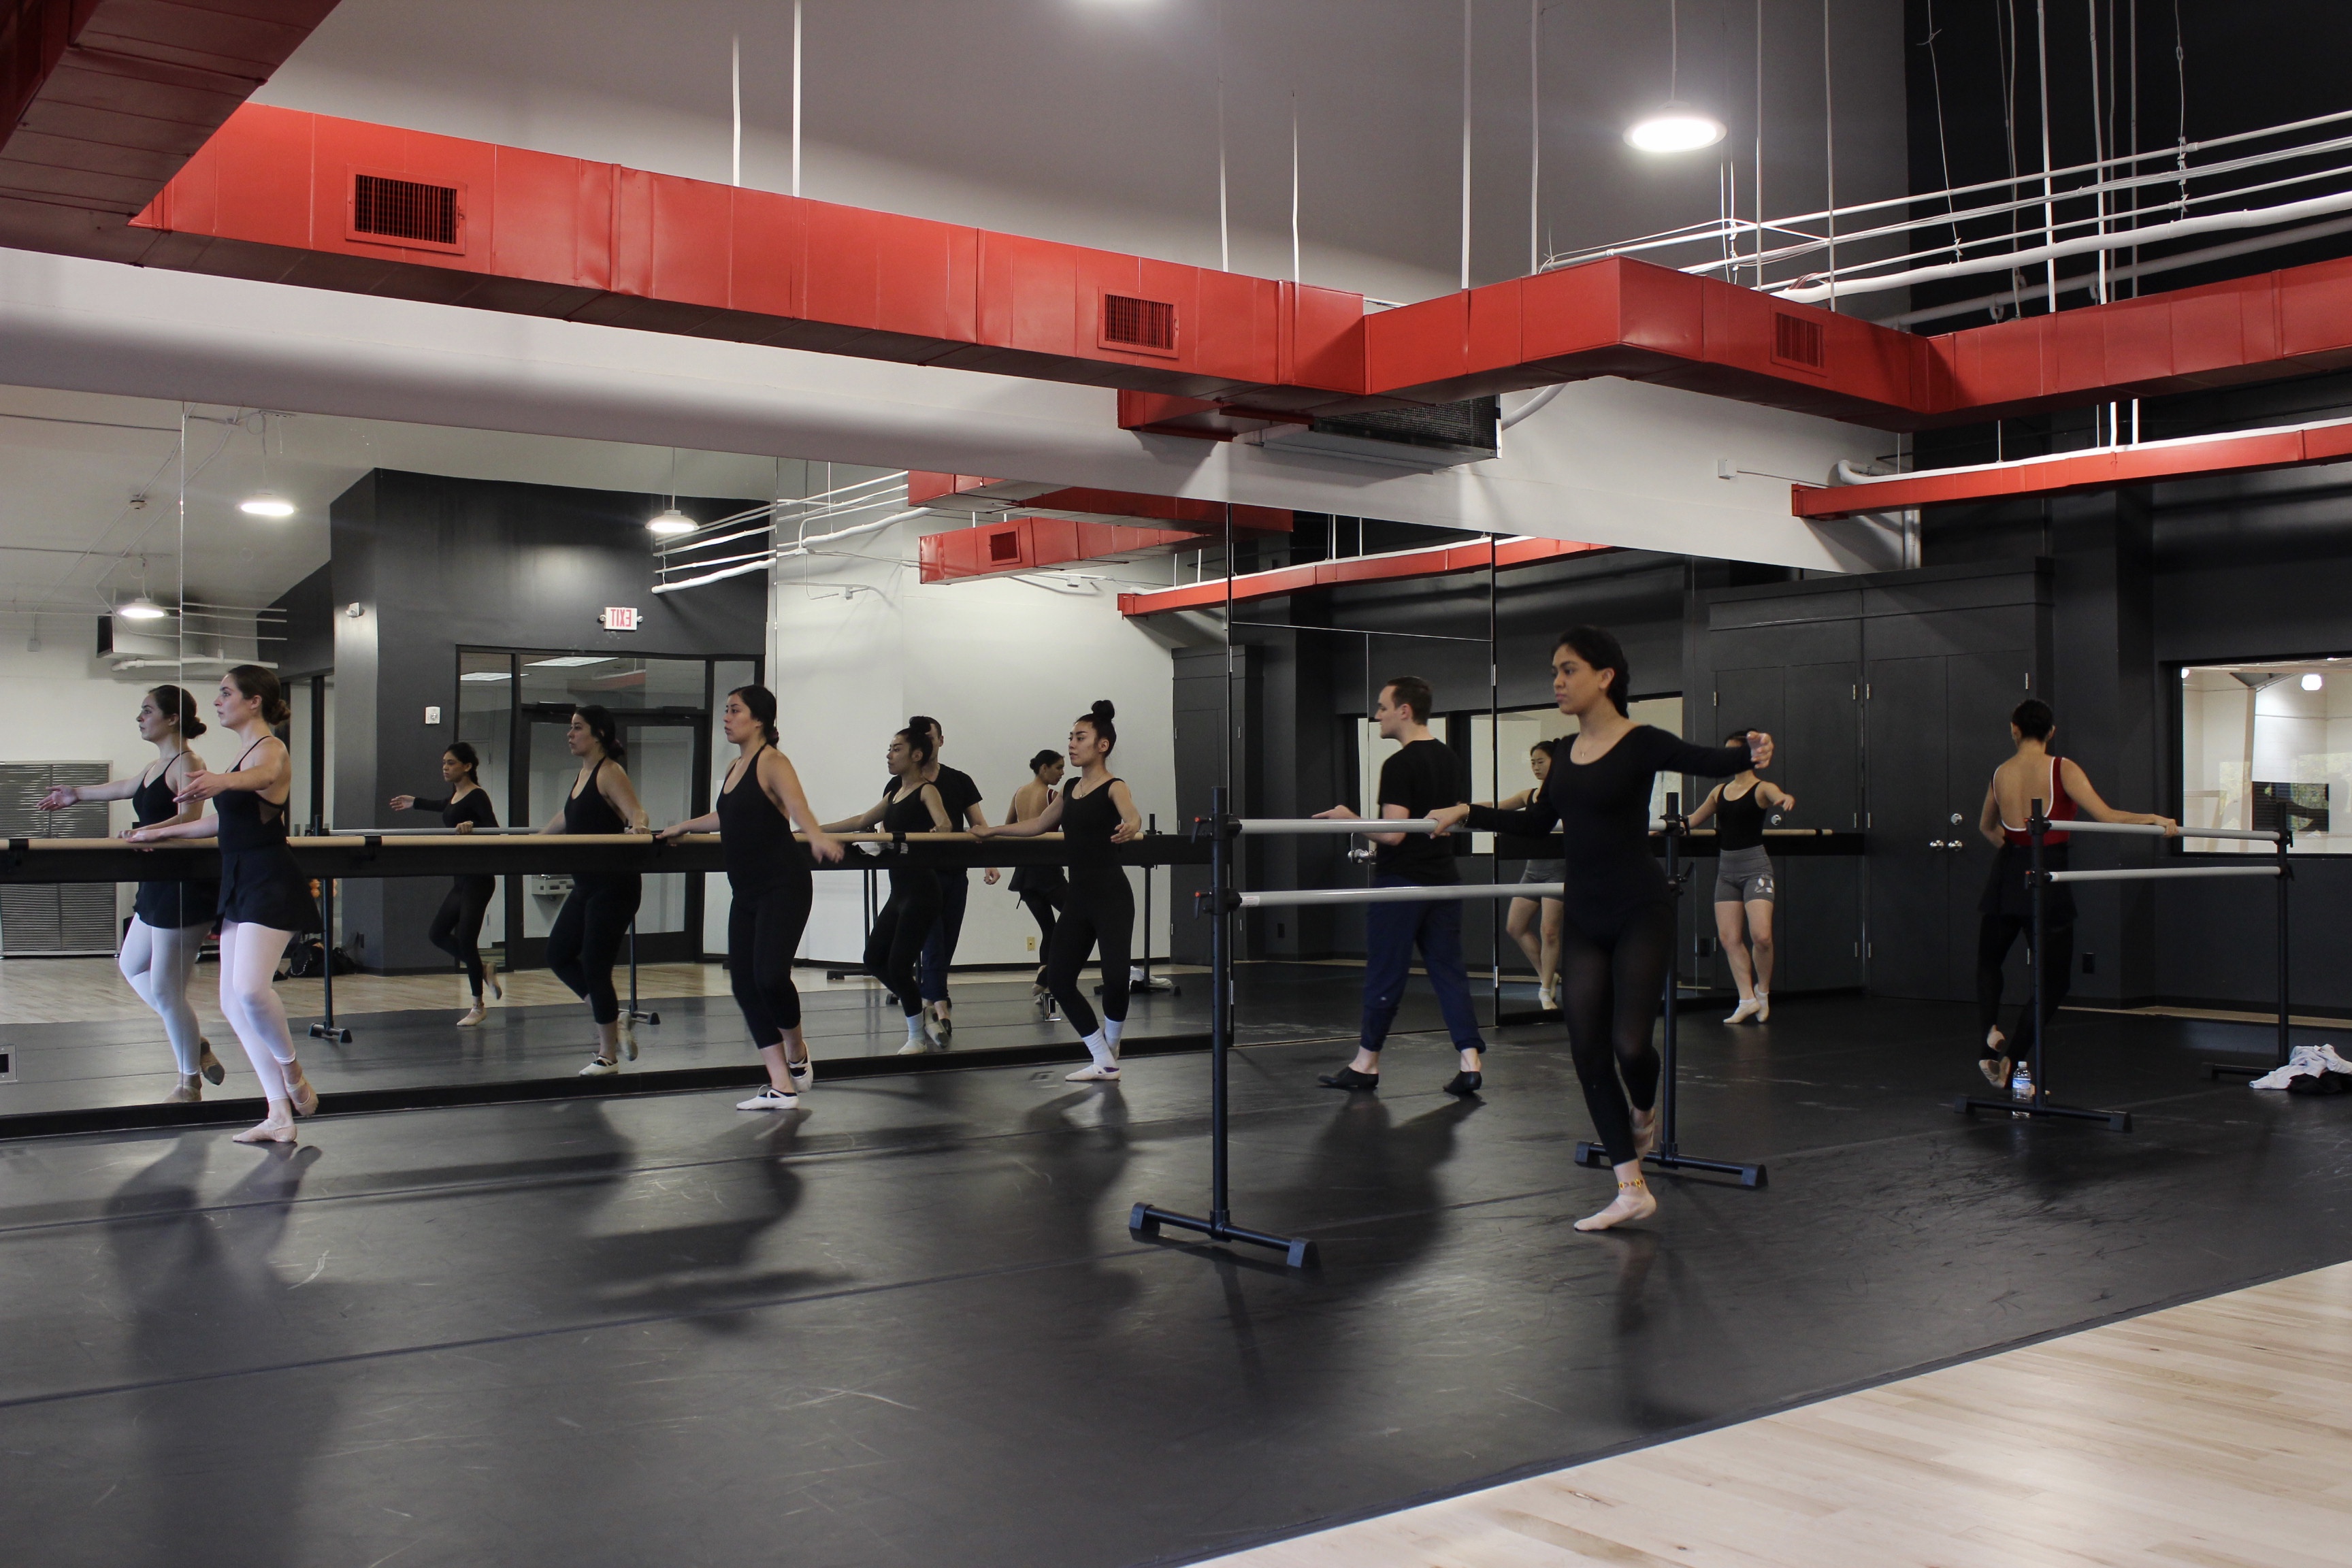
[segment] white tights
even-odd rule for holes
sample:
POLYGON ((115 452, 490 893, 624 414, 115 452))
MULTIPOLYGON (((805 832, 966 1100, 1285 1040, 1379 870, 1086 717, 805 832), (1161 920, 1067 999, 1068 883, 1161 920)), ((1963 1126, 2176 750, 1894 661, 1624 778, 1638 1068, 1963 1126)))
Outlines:
POLYGON ((153 928, 135 917, 130 924, 119 957, 120 972, 140 998, 162 1017, 178 1069, 183 1078, 198 1073, 202 1034, 198 1017, 187 996, 187 987, 209 922, 180 928, 153 928))
POLYGON ((219 937, 221 1008, 244 1047, 268 1100, 283 1101, 291 1099, 284 1068, 296 1060, 284 1007, 273 986, 276 968, 293 933, 250 923, 224 921, 219 937))

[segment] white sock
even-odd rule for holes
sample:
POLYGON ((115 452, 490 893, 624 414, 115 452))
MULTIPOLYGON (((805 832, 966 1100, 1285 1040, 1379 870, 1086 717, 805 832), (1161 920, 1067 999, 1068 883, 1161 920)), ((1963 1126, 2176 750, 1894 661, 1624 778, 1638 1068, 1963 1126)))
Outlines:
POLYGON ((1102 1027, 1103 1034, 1108 1046, 1115 1051, 1122 1036, 1126 1021, 1105 1019, 1102 1027))
POLYGON ((907 1015, 906 1021, 908 1041, 927 1040, 928 1037, 924 1031, 923 1014, 907 1015))
POLYGON ((1084 1037, 1084 1043, 1097 1067, 1106 1069, 1116 1068, 1117 1063, 1102 1031, 1098 1030, 1084 1037))

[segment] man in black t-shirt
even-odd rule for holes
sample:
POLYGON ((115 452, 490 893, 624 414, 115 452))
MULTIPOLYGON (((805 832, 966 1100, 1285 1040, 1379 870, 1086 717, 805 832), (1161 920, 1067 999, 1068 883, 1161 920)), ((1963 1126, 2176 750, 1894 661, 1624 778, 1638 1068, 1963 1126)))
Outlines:
MULTIPOLYGON (((968 896, 968 872, 961 868, 940 868, 937 873, 942 895, 941 910, 924 945, 919 965, 919 989, 933 1020, 933 1031, 943 1045, 953 1029, 948 978, 966 910, 968 896)), ((918 714, 910 719, 908 728, 928 731, 935 749, 924 778, 937 787, 950 822, 960 828, 988 826, 988 816, 979 809, 983 795, 970 775, 939 761, 944 733, 937 719, 918 714)), ((983 878, 986 883, 993 886, 1002 875, 998 868, 988 868, 983 878)))
MULTIPOLYGON (((1367 903, 1365 907, 1367 958, 1360 1047, 1349 1066, 1318 1079, 1326 1086, 1344 1089, 1377 1089, 1380 1054, 1409 980, 1413 950, 1417 944, 1461 1062, 1447 1091, 1469 1095, 1482 1088, 1482 1041, 1469 994, 1461 942, 1462 906, 1457 899, 1367 903)), ((1401 677, 1382 688, 1374 715, 1381 735, 1402 745, 1382 765, 1377 791, 1380 816, 1419 820, 1465 799, 1458 760, 1426 725, 1434 696, 1428 683, 1415 677, 1401 677)), ((1373 887, 1381 888, 1455 884, 1459 881, 1451 842, 1432 834, 1366 834, 1375 844, 1373 887)), ((1357 814, 1343 805, 1318 815, 1325 818, 1353 818, 1357 814)))

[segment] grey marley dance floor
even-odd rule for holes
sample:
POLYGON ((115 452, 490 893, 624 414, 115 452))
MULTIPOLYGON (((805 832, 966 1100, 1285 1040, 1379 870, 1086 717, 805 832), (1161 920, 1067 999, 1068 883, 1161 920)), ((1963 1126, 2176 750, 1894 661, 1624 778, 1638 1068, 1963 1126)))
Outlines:
POLYGON ((1269 1044, 1235 1058, 1238 1217, 1318 1238, 1319 1273, 1129 1240, 1123 1217, 1137 1198, 1195 1206, 1206 1186, 1202 1056, 1142 1059, 1115 1089, 1066 1085, 1059 1068, 985 1067, 819 1086, 795 1117, 752 1118, 709 1092, 320 1118, 297 1150, 256 1152, 211 1130, 97 1135, 1 1144, 0 1537, 12 1562, 53 1565, 992 1564, 1084 1568, 1200 1558, 1274 1535, 1734 1420, 2020 1342, 2352 1257, 2352 1102, 2258 1094, 2195 1071, 2202 1050, 2264 1046, 2260 1028, 2070 1014, 2063 1033, 2070 1098, 2133 1108, 2139 1130, 1959 1121, 1941 1102, 1969 1086, 1965 1008, 1840 999, 1789 1004, 1769 1029, 1687 1028, 1686 1147, 1772 1162, 1766 1190, 1664 1182, 1661 1215, 1639 1232, 1580 1237, 1569 1222, 1603 1199, 1607 1176, 1570 1163, 1585 1120, 1557 1037, 1521 1029, 1494 1049, 1484 1101, 1449 1100, 1442 1038, 1398 1039, 1378 1098, 1317 1089, 1340 1047, 1269 1044))

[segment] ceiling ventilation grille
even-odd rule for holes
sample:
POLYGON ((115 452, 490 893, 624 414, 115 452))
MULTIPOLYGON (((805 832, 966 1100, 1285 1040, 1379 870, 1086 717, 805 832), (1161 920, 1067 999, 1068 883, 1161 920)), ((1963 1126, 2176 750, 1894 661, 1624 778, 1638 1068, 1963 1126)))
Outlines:
POLYGON ((1824 333, 1819 322, 1782 311, 1774 311, 1775 349, 1774 359, 1790 364, 1817 371, 1825 368, 1824 333))
POLYGON ((1177 343, 1174 304, 1107 293, 1104 297, 1101 340, 1104 345, 1160 353, 1173 353, 1177 343))
POLYGON ((352 232, 357 237, 403 241, 454 249, 459 246, 459 188, 359 173, 354 177, 352 203, 352 232))
POLYGON ((991 563, 1014 562, 1020 558, 1020 541, 1018 531, 1013 529, 992 532, 988 542, 991 563))

